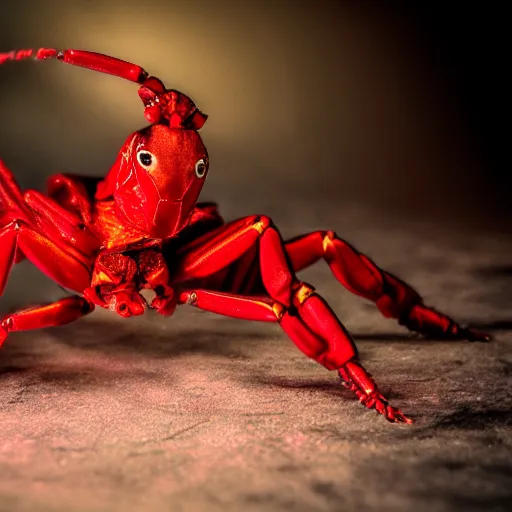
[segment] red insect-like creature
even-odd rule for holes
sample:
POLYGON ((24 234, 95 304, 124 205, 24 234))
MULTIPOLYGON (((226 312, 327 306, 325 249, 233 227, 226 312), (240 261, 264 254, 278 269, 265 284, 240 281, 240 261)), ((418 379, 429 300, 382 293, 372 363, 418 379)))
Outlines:
POLYGON ((198 132, 207 118, 185 94, 169 89, 139 66, 101 54, 78 50, 23 50, 0 54, 0 63, 33 58, 37 60, 52 59, 114 75, 137 83, 148 126, 129 135, 110 171, 102 178, 60 174, 50 176, 46 196, 35 190, 21 191, 9 170, 0 160, 0 296, 3 292, 12 265, 26 258, 62 287, 77 294, 45 306, 19 311, 4 317, 0 323, 0 346, 10 332, 49 327, 69 323, 91 312, 98 305, 126 318, 143 313, 148 306, 164 316, 172 315, 177 305, 188 304, 210 312, 248 320, 278 323, 302 352, 328 369, 338 372, 343 384, 354 392, 367 408, 374 409, 390 421, 410 423, 410 419, 388 403, 369 374, 360 364, 356 347, 350 336, 323 298, 309 285, 299 279, 296 273, 321 259, 327 262, 336 279, 352 292, 375 303, 384 316, 397 319, 401 325, 430 337, 487 342, 490 336, 461 326, 445 315, 425 305, 417 292, 395 276, 379 268, 374 262, 331 231, 317 231, 285 241, 270 218, 264 215, 254 215, 225 223, 214 203, 196 203, 210 166, 208 153, 198 132), (149 305, 141 293, 143 289, 153 290, 154 297, 149 305))

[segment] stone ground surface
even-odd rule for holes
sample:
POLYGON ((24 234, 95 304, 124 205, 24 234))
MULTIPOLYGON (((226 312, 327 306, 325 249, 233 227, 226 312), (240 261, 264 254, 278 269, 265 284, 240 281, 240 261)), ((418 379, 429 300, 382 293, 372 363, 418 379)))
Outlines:
MULTIPOLYGON (((273 216, 286 236, 321 227, 334 229, 378 262, 418 288, 428 302, 461 320, 488 330, 497 338, 490 344, 412 340, 402 328, 380 316, 373 305, 351 295, 336 282, 322 262, 303 273, 303 278, 317 287, 355 337, 363 362, 391 400, 417 421, 414 426, 396 426, 365 410, 350 393, 338 386, 336 376, 303 356, 276 326, 233 320, 182 307, 171 320, 149 315, 137 320, 122 320, 103 310, 66 327, 11 335, 0 354, 0 511, 177 511, 426 511, 505 511, 512 501, 512 404, 510 386, 512 367, 511 238, 495 234, 467 233, 333 207, 307 211, 301 203, 300 221, 290 214, 273 216)), ((62 294, 30 265, 16 267, 1 305, 3 312, 28 302, 56 298, 62 294)))

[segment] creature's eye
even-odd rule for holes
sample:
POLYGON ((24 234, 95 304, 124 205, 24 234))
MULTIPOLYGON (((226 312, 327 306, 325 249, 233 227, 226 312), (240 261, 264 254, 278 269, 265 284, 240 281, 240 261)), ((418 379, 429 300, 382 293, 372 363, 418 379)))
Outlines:
POLYGON ((154 156, 150 153, 146 151, 139 151, 137 154, 137 159, 140 164, 144 167, 147 168, 151 166, 154 160, 154 156))
POLYGON ((197 178, 201 178, 205 176, 207 167, 204 159, 201 159, 196 162, 195 167, 195 171, 197 178))

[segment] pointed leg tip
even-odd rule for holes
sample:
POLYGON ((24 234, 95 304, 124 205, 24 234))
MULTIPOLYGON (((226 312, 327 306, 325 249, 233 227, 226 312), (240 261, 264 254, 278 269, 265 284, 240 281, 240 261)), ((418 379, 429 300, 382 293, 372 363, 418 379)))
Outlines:
POLYGON ((398 424, 403 424, 410 425, 414 423, 413 419, 406 416, 401 413, 396 413, 393 417, 389 418, 387 418, 390 422, 398 424))
POLYGON ((468 329, 467 332, 467 340, 470 342, 478 342, 485 343, 489 342, 493 340, 493 338, 490 334, 476 330, 468 329))

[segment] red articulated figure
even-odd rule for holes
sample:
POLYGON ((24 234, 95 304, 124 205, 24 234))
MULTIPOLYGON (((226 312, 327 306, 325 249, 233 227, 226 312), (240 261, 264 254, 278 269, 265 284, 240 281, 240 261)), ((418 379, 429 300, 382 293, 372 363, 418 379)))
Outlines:
POLYGON ((0 63, 31 58, 38 60, 53 59, 120 77, 137 83, 148 126, 129 135, 114 164, 106 176, 97 178, 64 174, 49 177, 47 195, 33 190, 21 191, 10 171, 0 160, 0 296, 4 289, 11 267, 26 257, 57 284, 77 294, 51 304, 10 314, 0 321, 0 346, 11 332, 62 325, 88 314, 97 306, 109 309, 125 318, 141 314, 149 307, 166 316, 172 315, 177 305, 186 304, 222 315, 249 320, 278 323, 302 352, 328 369, 338 372, 345 386, 352 390, 366 407, 374 409, 390 421, 410 423, 410 419, 388 403, 369 374, 358 361, 357 350, 350 336, 326 302, 312 287, 298 278, 296 273, 321 259, 326 261, 338 281, 352 292, 375 303, 384 316, 397 319, 400 324, 431 337, 486 342, 490 336, 460 326, 447 316, 425 305, 417 292, 398 278, 383 270, 332 231, 318 231, 284 241, 270 217, 255 215, 225 223, 214 203, 196 203, 209 169, 208 153, 198 132, 207 118, 186 95, 169 88, 139 66, 97 53, 78 50, 39 49, 0 53, 0 63), (156 294, 150 305, 140 292, 148 288, 156 294))

